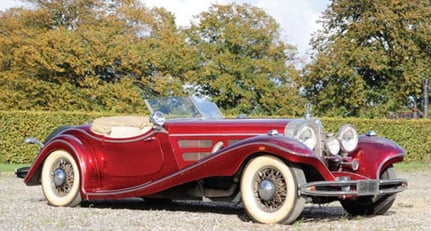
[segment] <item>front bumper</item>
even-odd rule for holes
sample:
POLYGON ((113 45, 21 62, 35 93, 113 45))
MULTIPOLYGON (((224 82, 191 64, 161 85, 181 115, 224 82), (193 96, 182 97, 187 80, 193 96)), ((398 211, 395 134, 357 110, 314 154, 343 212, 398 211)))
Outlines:
POLYGON ((408 185, 407 180, 403 179, 393 179, 389 180, 354 180, 332 181, 325 181, 311 182, 304 185, 300 187, 300 191, 301 195, 312 196, 328 197, 351 196, 373 196, 385 194, 392 194, 400 192, 406 189, 408 185))

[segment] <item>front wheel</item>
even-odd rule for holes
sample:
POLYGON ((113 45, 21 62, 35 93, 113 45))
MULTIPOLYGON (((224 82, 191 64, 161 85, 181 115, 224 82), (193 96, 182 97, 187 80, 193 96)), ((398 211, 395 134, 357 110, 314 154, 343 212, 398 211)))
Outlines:
MULTIPOLYGON (((354 215, 382 215, 386 213, 390 209, 393 204, 395 200, 395 194, 387 194, 387 195, 371 197, 361 197, 357 199, 352 199, 340 201, 343 207, 349 214, 354 215)), ((396 174, 395 170, 393 166, 391 166, 384 171, 381 175, 381 180, 396 179, 396 174)))
POLYGON ((78 167, 74 158, 67 152, 62 150, 58 150, 51 153, 46 159, 43 166, 41 178, 42 189, 46 199, 48 200, 49 204, 56 206, 75 206, 82 201, 80 193, 80 176, 78 167))
POLYGON ((251 218, 257 222, 270 224, 272 223, 289 224, 295 221, 302 211, 306 200, 298 195, 298 185, 305 183, 305 177, 301 169, 287 166, 281 159, 271 156, 261 156, 251 160, 246 166, 243 172, 241 180, 241 194, 243 203, 246 211, 251 218))

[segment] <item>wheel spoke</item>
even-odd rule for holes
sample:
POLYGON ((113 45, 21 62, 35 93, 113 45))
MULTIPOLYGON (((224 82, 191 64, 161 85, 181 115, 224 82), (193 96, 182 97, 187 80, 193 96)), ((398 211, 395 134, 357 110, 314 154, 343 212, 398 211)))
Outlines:
POLYGON ((80 179, 79 168, 72 155, 66 151, 62 150, 55 150, 48 155, 43 164, 41 179, 42 190, 46 199, 48 200, 49 204, 56 206, 75 206, 81 202, 82 200, 80 193, 80 179))
POLYGON ((59 196, 63 196, 68 194, 72 188, 74 181, 74 173, 72 163, 71 163, 66 159, 60 159, 54 164, 53 165, 50 172, 51 172, 52 182, 52 186, 55 190, 55 193, 59 196), (66 177, 64 181, 64 183, 56 185, 54 182, 55 173, 53 173, 57 170, 59 170, 63 171, 66 177))
POLYGON ((280 171, 274 168, 264 168, 257 172, 256 177, 255 183, 254 185, 255 197, 261 207, 266 211, 272 212, 280 208, 283 204, 286 198, 287 188, 285 180, 283 176, 280 171), (258 188, 263 181, 270 181, 275 189, 273 196, 269 199, 264 199, 259 195, 258 188))

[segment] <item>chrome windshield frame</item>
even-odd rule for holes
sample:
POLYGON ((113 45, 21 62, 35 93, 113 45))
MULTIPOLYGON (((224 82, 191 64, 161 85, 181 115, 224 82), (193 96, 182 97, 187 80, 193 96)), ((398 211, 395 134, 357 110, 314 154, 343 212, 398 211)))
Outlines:
POLYGON ((190 118, 201 119, 223 119, 224 117, 220 110, 215 104, 208 100, 203 98, 198 98, 189 96, 187 97, 166 97, 150 99, 146 99, 145 102, 151 114, 157 111, 159 111, 165 114, 167 119, 186 119, 190 118))

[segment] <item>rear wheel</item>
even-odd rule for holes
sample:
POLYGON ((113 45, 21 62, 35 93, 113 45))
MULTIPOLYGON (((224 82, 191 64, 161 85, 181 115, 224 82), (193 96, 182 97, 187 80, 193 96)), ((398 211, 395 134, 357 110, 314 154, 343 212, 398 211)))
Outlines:
MULTIPOLYGON (((382 215, 386 213, 390 209, 393 204, 395 200, 396 196, 395 194, 389 194, 387 195, 371 197, 362 197, 355 199, 350 200, 346 200, 340 201, 343 207, 349 214, 354 215, 382 215)), ((396 174, 395 170, 393 166, 391 166, 384 171, 381 176, 381 180, 396 179, 396 174)))
POLYGON ((41 178, 42 189, 45 196, 49 203, 50 204, 56 206, 74 206, 78 204, 82 201, 80 193, 80 176, 78 167, 73 157, 67 152, 62 150, 58 150, 51 153, 46 159, 43 166, 41 178))
POLYGON ((305 177, 301 169, 288 166, 278 158, 271 156, 261 156, 251 160, 246 166, 242 175, 241 182, 241 194, 243 203, 247 213, 254 221, 262 223, 275 223, 288 224, 294 222, 303 210, 305 199, 298 195, 298 185, 305 183, 305 177))

